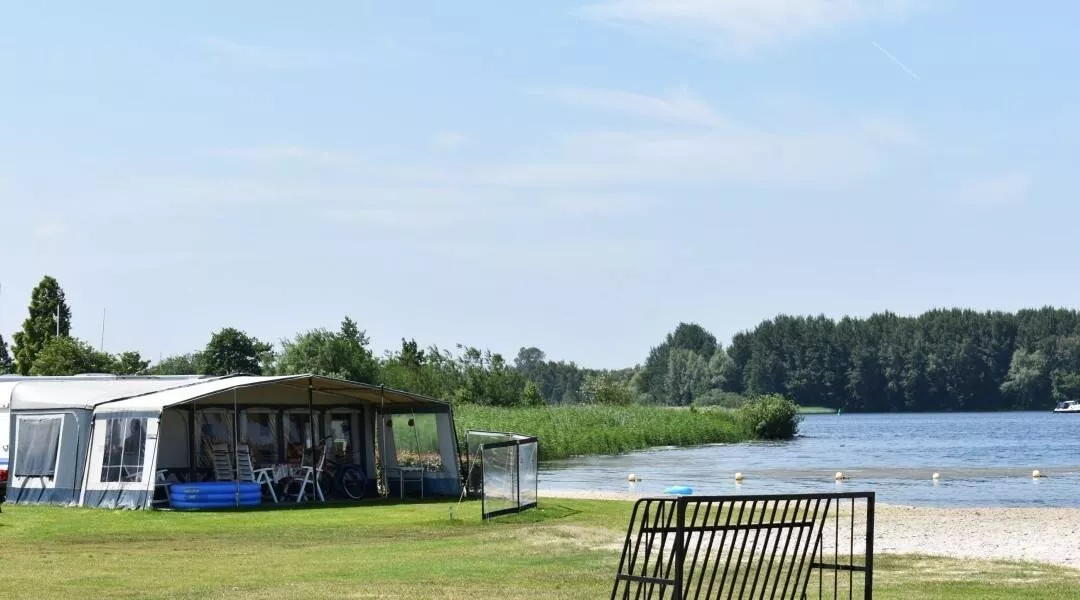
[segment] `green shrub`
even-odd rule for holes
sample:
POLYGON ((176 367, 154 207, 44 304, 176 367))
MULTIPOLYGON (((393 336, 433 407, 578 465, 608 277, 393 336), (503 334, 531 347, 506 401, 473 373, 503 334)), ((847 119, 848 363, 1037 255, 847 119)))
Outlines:
POLYGON ((796 403, 777 395, 767 395, 750 400, 738 409, 738 418, 748 432, 758 439, 776 440, 781 439, 791 439, 796 435, 801 417, 799 413, 799 407, 796 403))
POLYGON ((750 398, 739 393, 729 392, 714 389, 709 390, 695 398, 692 404, 699 407, 714 406, 732 409, 739 408, 748 402, 750 398))

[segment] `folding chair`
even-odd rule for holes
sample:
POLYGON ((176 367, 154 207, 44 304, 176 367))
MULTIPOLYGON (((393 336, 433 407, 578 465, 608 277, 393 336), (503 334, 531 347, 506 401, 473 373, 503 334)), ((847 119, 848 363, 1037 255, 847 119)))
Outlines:
POLYGON ((229 444, 225 443, 213 443, 211 446, 211 461, 214 472, 215 480, 220 481, 235 481, 235 473, 232 462, 229 444))
POLYGON ((171 506, 171 495, 170 490, 171 482, 167 476, 168 470, 158 470, 155 475, 155 481, 154 496, 152 500, 152 505, 155 506, 163 504, 166 506, 171 506), (164 499, 158 499, 158 490, 164 491, 164 499))

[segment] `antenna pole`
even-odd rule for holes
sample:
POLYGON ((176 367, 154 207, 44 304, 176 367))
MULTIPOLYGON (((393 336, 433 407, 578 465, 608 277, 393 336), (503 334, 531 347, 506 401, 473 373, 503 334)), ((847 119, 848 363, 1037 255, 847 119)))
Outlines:
POLYGON ((102 321, 100 342, 99 347, 99 351, 103 352, 103 347, 105 331, 106 308, 103 306, 103 312, 102 321))

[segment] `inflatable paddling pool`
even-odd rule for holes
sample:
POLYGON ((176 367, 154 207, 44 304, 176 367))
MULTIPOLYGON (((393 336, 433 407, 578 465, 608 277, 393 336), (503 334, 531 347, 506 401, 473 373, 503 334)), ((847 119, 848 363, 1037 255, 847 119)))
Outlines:
POLYGON ((260 505, 262 500, 262 491, 259 483, 245 482, 215 481, 217 482, 175 483, 170 485, 171 507, 178 509, 199 509, 245 507, 251 507, 260 505))

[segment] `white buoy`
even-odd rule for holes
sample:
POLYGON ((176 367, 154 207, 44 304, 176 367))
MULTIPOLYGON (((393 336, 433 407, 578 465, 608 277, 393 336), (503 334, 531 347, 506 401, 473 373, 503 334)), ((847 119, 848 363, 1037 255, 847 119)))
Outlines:
POLYGON ((932 478, 934 481, 938 481, 940 478, 940 474, 936 472, 934 474, 933 472, 932 478))
POLYGON ((632 473, 628 475, 628 481, 631 482, 637 482, 642 480, 637 476, 632 473))
POLYGON ((1044 477, 1043 476, 1043 474, 1038 470, 1034 470, 1032 474, 1032 477, 1036 479, 1044 477))
POLYGON ((834 479, 837 481, 842 481, 846 479, 847 477, 842 473, 844 472, 836 472, 834 479))
POLYGON ((734 477, 735 481, 740 482, 745 478, 741 472, 736 472, 734 477))

